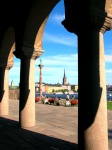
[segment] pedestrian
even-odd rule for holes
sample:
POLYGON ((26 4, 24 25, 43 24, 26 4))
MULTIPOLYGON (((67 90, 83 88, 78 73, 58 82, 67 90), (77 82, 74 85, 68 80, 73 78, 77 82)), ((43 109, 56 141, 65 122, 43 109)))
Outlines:
POLYGON ((61 100, 62 99, 60 95, 59 100, 61 100))
POLYGON ((66 97, 66 101, 67 100, 71 99, 69 97, 69 93, 67 93, 66 97))
POLYGON ((65 106, 70 106, 71 105, 70 101, 69 92, 66 96, 66 101, 65 106))
POLYGON ((48 100, 49 100, 47 96, 44 100, 44 104, 48 104, 48 100))
POLYGON ((46 95, 44 95, 44 100, 46 97, 46 95))
POLYGON ((72 95, 72 100, 74 100, 75 96, 76 95, 72 95))
POLYGON ((56 96, 55 100, 58 100, 58 97, 56 96))

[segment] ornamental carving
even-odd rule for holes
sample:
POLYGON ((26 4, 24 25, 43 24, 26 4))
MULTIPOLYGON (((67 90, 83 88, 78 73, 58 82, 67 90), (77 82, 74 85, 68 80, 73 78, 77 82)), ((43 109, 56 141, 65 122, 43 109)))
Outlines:
POLYGON ((34 60, 41 56, 44 51, 45 50, 39 49, 35 49, 27 47, 23 47, 22 50, 22 58, 25 58, 34 59, 34 60))
POLYGON ((35 48, 36 49, 42 49, 42 41, 41 40, 37 43, 36 42, 34 46, 35 48))
POLYGON ((36 60, 36 59, 40 57, 44 51, 45 50, 39 49, 35 49, 34 53, 33 51, 32 59, 36 60))
POLYGON ((110 13, 106 13, 105 11, 97 9, 98 8, 92 8, 92 6, 90 10, 91 16, 91 21, 90 19, 91 23, 91 29, 95 31, 98 31, 103 33, 107 31, 105 30, 111 30, 112 28, 112 15, 110 13))

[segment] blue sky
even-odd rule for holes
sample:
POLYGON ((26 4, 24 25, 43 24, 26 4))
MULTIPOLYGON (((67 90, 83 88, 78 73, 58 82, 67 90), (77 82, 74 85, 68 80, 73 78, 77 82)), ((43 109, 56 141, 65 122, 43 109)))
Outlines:
MULTIPOLYGON (((61 0, 54 8, 50 14, 44 31, 43 39, 43 43, 42 47, 44 51, 40 58, 38 58, 35 62, 35 82, 39 82, 39 69, 38 65, 40 64, 40 59, 42 60, 42 64, 44 65, 42 72, 43 76, 43 82, 48 83, 58 83, 62 84, 62 81, 64 73, 64 68, 65 70, 66 75, 67 79, 67 82, 71 84, 78 84, 78 69, 77 44, 77 35, 74 34, 69 32, 65 29, 61 23, 64 19, 64 7, 63 0, 61 0)), ((107 31, 104 35, 104 43, 105 55, 106 75, 106 84, 112 85, 112 35, 112 31, 107 31)), ((11 82, 13 80, 15 85, 19 85, 20 69, 20 60, 15 58, 14 66, 11 70, 10 68, 9 77, 9 86, 11 82)))

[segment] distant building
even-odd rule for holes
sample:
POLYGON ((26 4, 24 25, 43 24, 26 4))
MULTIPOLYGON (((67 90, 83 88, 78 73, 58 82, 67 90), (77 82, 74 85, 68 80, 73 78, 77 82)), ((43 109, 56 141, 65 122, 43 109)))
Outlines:
MULTIPOLYGON (((37 93, 38 92, 39 94, 40 90, 40 84, 41 83, 37 82, 35 84, 35 92, 37 93)), ((42 83, 42 92, 45 92, 45 83, 42 83)))
POLYGON ((11 83, 11 87, 15 86, 14 85, 14 81, 12 79, 11 83))
POLYGON ((11 89, 10 87, 9 92, 9 99, 14 99, 19 100, 19 99, 20 94, 19 96, 20 92, 19 88, 17 89, 18 88, 14 89, 13 88, 11 89))
POLYGON ((67 79, 65 74, 65 70, 64 68, 64 72, 63 81, 63 85, 66 85, 67 83, 67 79))
POLYGON ((19 86, 15 86, 14 83, 13 79, 11 82, 11 85, 9 87, 9 99, 15 99, 19 100, 19 95, 20 93, 19 86))
POLYGON ((107 85, 106 88, 107 91, 112 91, 112 85, 107 85))
POLYGON ((58 86, 54 85, 45 85, 45 92, 50 93, 52 93, 53 90, 57 91, 55 90, 61 90, 62 88, 63 87, 56 85, 58 86))
MULTIPOLYGON (((62 85, 58 83, 56 84, 50 84, 42 83, 42 92, 51 93, 52 93, 53 89, 54 91, 59 90, 68 89, 66 90, 71 91, 71 85, 62 85)), ((39 92, 39 85, 40 85, 37 81, 35 84, 35 90, 38 94, 39 92)))
MULTIPOLYGON (((68 83, 67 85, 67 78, 65 74, 65 68, 64 70, 63 83, 62 84, 56 83, 58 84, 53 84, 43 83, 42 81, 42 92, 51 93, 54 91, 65 90, 67 90, 71 92, 71 93, 75 91, 77 92, 78 90, 78 85, 72 85, 72 86, 68 83)), ((40 87, 39 89, 40 83, 39 82, 35 82, 35 92, 37 93, 41 92, 39 91, 40 87)))
POLYGON ((13 79, 11 82, 11 86, 10 84, 9 89, 19 89, 19 86, 15 86, 14 83, 13 79))
POLYGON ((71 85, 71 90, 75 92, 78 92, 78 85, 71 85))

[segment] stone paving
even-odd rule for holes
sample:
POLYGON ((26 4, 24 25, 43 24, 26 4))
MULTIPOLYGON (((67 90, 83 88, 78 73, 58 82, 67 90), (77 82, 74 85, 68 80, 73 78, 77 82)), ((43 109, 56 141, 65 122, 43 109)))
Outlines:
MULTIPOLYGON (((3 117, 0 118, 0 150, 77 150, 78 144, 77 136, 78 124, 78 107, 69 107, 57 106, 49 105, 38 103, 37 102, 35 106, 36 110, 36 126, 34 127, 23 129, 18 127, 19 105, 19 101, 17 100, 10 100, 9 107, 10 108, 9 113, 10 115, 3 117)), ((108 120, 109 140, 109 150, 112 150, 112 111, 108 111, 108 120)))

